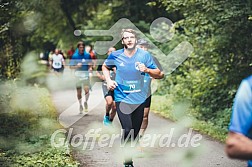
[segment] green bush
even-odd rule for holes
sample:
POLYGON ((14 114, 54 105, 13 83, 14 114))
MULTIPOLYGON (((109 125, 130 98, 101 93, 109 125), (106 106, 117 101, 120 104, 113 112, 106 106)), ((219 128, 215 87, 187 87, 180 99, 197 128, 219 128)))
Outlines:
POLYGON ((188 118, 193 121, 191 122, 193 123, 189 124, 188 128, 190 127, 194 129, 195 130, 207 135, 211 136, 211 137, 223 142, 225 141, 228 130, 228 126, 230 119, 231 113, 231 109, 229 108, 222 111, 220 111, 216 113, 216 117, 212 118, 213 119, 204 120, 198 119, 201 117, 198 112, 194 109, 192 107, 190 101, 186 101, 176 102, 176 98, 172 95, 164 95, 166 96, 158 95, 153 95, 152 100, 151 110, 154 112, 159 114, 173 121, 179 121, 185 119, 183 118, 188 118))
POLYGON ((67 145, 60 148, 55 148, 51 146, 50 139, 53 132, 61 127, 56 120, 57 116, 56 111, 51 101, 49 92, 44 88, 28 86, 21 87, 18 83, 14 84, 10 83, 0 85, 3 91, 0 94, 1 99, 0 104, 1 111, 0 112, 0 151, 0 163, 4 166, 50 166, 63 166, 61 167, 70 166, 68 167, 78 166, 78 163, 74 161, 69 153, 69 149, 67 145), (7 96, 9 100, 4 100, 7 96))

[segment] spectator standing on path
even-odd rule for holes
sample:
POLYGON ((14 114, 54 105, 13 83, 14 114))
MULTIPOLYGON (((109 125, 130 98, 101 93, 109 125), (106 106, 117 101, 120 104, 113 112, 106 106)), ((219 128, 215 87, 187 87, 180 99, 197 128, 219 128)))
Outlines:
POLYGON ((232 115, 230 124, 229 129, 228 137, 226 141, 226 151, 227 155, 231 158, 235 158, 239 159, 248 160, 248 167, 252 167, 252 76, 250 76, 242 81, 236 94, 232 110, 232 115))
MULTIPOLYGON (((107 85, 107 83, 103 74, 102 73, 102 66, 103 62, 102 61, 98 67, 96 72, 98 77, 103 81, 102 86, 102 88, 105 100, 106 100, 106 111, 103 122, 104 125, 110 125, 112 122, 116 114, 116 107, 114 99, 114 91, 112 90, 108 90, 107 85)), ((110 70, 110 76, 113 81, 115 78, 115 69, 111 69, 113 70, 110 70)), ((110 47, 108 50, 107 55, 109 56, 113 51, 117 51, 116 50, 114 47, 110 47)))
MULTIPOLYGON (((140 128, 142 123, 144 111, 144 103, 147 95, 147 91, 141 89, 145 88, 144 83, 144 77, 146 73, 155 78, 160 75, 160 70, 156 66, 154 62, 150 53, 136 47, 136 32, 132 29, 123 29, 121 33, 122 44, 124 45, 124 48, 111 53, 105 61, 102 68, 103 69, 103 73, 107 82, 107 86, 109 90, 114 90, 114 95, 116 104, 116 108, 119 119, 122 126, 123 132, 122 140, 125 142, 129 134, 129 140, 137 140, 140 128), (111 80, 110 75, 109 69, 114 69, 112 68, 116 67, 116 75, 115 80, 111 80)), ((128 157, 125 157, 124 164, 125 167, 133 167, 132 155, 130 152, 128 157)))
POLYGON ((51 56, 50 61, 51 67, 53 70, 53 71, 58 73, 61 72, 62 74, 64 67, 64 62, 65 64, 64 59, 64 58, 62 54, 60 54, 59 49, 55 49, 55 51, 53 55, 51 56))
MULTIPOLYGON (((148 74, 146 72, 145 77, 145 81, 148 87, 148 89, 147 98, 145 102, 144 115, 142 125, 141 124, 140 137, 142 137, 143 136, 147 128, 148 124, 148 119, 151 103, 151 96, 152 98, 151 91, 151 82, 153 78, 148 74)), ((140 48, 146 51, 148 51, 149 45, 147 41, 143 39, 139 39, 136 47, 140 48)), ((153 59, 158 68, 161 72, 159 76, 155 79, 162 79, 164 76, 163 69, 161 65, 157 59, 157 58, 153 56, 153 59)))
POLYGON ((82 88, 84 89, 85 95, 85 99, 84 103, 85 111, 88 111, 88 107, 89 91, 90 82, 89 79, 89 72, 92 71, 92 61, 90 56, 89 53, 85 52, 85 44, 82 42, 78 42, 77 46, 78 50, 74 53, 71 60, 70 61, 70 68, 75 70, 74 74, 76 78, 76 82, 77 98, 78 98, 80 107, 79 108, 80 113, 84 112, 83 111, 82 98, 82 88))

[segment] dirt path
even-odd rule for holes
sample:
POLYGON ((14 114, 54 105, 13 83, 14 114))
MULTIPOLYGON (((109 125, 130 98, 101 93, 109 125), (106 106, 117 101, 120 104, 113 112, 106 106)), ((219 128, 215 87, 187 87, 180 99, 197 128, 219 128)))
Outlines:
MULTIPOLYGON (((65 126, 71 138, 71 144, 73 151, 74 157, 80 162, 82 167, 96 167, 100 166, 105 167, 116 167, 122 166, 122 150, 120 147, 120 126, 117 115, 113 123, 113 127, 105 127, 102 123, 103 119, 105 102, 104 101, 100 83, 97 83, 93 88, 91 93, 89 103, 89 112, 82 115, 79 114, 78 105, 74 84, 72 85, 72 89, 59 90, 52 93, 52 97, 55 104, 60 115, 59 118, 60 122, 65 126)), ((143 144, 145 144, 144 151, 142 152, 137 149, 134 149, 134 165, 137 167, 152 167, 156 166, 161 167, 183 167, 187 166, 200 167, 245 167, 247 162, 228 159, 224 152, 224 145, 218 142, 214 141, 207 137, 191 131, 190 129, 186 129, 174 123, 155 114, 151 113, 149 119, 149 126, 145 135, 147 135, 143 144)))

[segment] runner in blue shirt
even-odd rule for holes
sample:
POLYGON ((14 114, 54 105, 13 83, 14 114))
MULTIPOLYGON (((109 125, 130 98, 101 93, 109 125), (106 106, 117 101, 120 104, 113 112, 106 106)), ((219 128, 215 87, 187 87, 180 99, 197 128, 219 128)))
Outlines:
POLYGON ((227 155, 231 158, 236 158, 240 159, 249 160, 248 163, 248 167, 252 167, 252 76, 249 77, 243 80, 237 92, 234 102, 232 115, 230 124, 228 137, 226 141, 226 151, 227 155))
MULTIPOLYGON (((144 103, 147 95, 147 91, 142 88, 147 88, 144 84, 144 77, 146 73, 155 78, 160 74, 160 70, 156 66, 149 52, 136 48, 136 32, 131 29, 123 29, 121 33, 122 43, 124 46, 124 48, 120 50, 111 53, 104 63, 102 69, 107 82, 107 86, 109 90, 114 90, 114 95, 116 104, 116 108, 117 112, 123 131, 123 135, 122 139, 125 142, 129 134, 129 140, 133 139, 137 139, 142 122, 143 118, 144 108, 144 103), (116 75, 115 80, 111 80, 109 70, 114 67, 116 67, 116 75)), ((133 167, 132 157, 125 157, 125 161, 124 163, 125 167, 133 167)))
POLYGON ((82 85, 85 92, 85 100, 84 104, 85 110, 86 112, 88 109, 88 104, 87 104, 89 96, 89 85, 90 87, 89 78, 89 72, 92 71, 92 60, 89 54, 84 51, 85 46, 83 42, 78 42, 77 46, 78 50, 78 51, 74 53, 71 60, 70 61, 70 67, 71 69, 75 69, 75 73, 74 74, 76 78, 76 81, 77 97, 79 101, 80 107, 79 109, 81 114, 83 112, 82 99, 82 85))

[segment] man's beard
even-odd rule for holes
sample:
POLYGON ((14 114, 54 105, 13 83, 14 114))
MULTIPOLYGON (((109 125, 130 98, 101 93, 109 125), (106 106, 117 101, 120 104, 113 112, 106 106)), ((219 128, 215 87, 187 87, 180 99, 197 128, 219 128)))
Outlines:
POLYGON ((136 47, 136 43, 132 48, 128 48, 128 46, 124 44, 124 48, 130 51, 134 50, 136 47))

